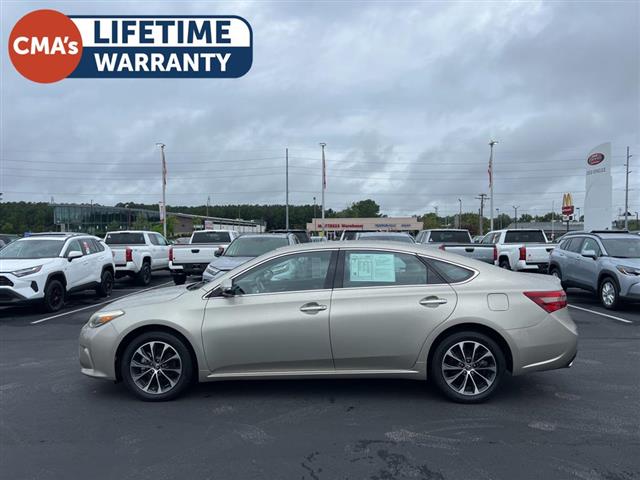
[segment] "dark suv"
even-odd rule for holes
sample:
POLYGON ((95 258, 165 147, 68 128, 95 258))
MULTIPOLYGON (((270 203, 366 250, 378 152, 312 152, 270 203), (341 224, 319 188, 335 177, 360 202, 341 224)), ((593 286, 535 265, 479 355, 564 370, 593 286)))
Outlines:
POLYGON ((570 233, 565 235, 558 246, 550 253, 549 273, 561 279, 563 288, 576 287, 597 293, 601 304, 608 309, 615 309, 622 300, 640 300, 640 236, 625 232, 604 231, 570 233))

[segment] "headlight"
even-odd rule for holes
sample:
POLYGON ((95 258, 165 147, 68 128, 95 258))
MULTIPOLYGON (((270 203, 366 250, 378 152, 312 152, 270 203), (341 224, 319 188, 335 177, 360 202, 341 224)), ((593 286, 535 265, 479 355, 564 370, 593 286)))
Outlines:
POLYGON ((33 267, 21 269, 13 272, 11 273, 17 277, 21 277, 39 272, 41 270, 42 266, 43 265, 41 265, 33 267))
POLYGON ((115 311, 99 312, 92 315, 88 323, 89 327, 96 328, 105 324, 120 316, 124 315, 125 312, 121 310, 113 310, 115 311))
POLYGON ((617 270, 626 275, 636 275, 636 276, 640 275, 640 268, 633 267, 621 265, 617 265, 619 266, 616 266, 617 270))

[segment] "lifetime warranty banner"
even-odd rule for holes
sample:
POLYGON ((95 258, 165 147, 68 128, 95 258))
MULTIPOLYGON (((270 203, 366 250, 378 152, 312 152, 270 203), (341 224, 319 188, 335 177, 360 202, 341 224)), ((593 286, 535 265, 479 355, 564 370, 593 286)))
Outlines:
POLYGON ((26 77, 37 82, 48 83, 68 77, 75 78, 238 78, 247 73, 251 67, 253 58, 252 31, 248 22, 239 16, 68 16, 53 10, 39 10, 28 14, 16 23, 9 38, 9 51, 12 62, 18 71, 26 77))

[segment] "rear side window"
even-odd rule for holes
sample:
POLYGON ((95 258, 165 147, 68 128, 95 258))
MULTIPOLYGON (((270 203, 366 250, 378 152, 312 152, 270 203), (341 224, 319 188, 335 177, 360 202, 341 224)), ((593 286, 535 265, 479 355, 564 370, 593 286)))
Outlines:
POLYGON ((507 231, 505 238, 505 243, 509 244, 512 243, 546 243, 546 239, 542 231, 538 230, 517 230, 513 231, 507 231))
POLYGON ((160 245, 159 240, 157 236, 153 234, 149 234, 149 240, 151 244, 156 245, 160 245))
POLYGON ((421 285, 439 283, 444 283, 441 277, 414 255, 381 251, 347 251, 344 256, 343 288, 382 286, 421 285))
POLYGON ((143 233, 117 232, 109 233, 106 235, 105 242, 108 245, 145 245, 145 241, 143 233))
POLYGON ((483 238, 481 243, 484 244, 493 244, 497 243, 498 239, 499 239, 500 233, 492 233, 488 234, 483 238))
POLYGON ((474 271, 460 266, 436 260, 429 259, 429 263, 437 270, 448 283, 458 283, 463 282, 473 277, 474 271))
POLYGON ((581 237, 577 237, 579 238, 574 238, 570 239, 568 244, 565 249, 568 251, 576 253, 580 252, 581 246, 583 242, 584 239, 581 237))

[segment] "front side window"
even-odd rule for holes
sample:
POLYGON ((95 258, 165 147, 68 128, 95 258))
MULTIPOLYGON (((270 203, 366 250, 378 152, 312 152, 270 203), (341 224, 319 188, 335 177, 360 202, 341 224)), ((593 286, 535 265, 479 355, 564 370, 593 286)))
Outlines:
POLYGON ((594 239, 590 238, 586 238, 582 246, 581 250, 581 254, 585 255, 585 253, 590 251, 595 253, 598 257, 600 254, 600 249, 598 244, 594 239))
POLYGON ((81 244, 80 244, 79 240, 75 239, 70 242, 69 242, 68 246, 66 250, 66 254, 64 255, 68 256, 70 252, 74 251, 78 251, 84 255, 85 254, 81 244))
POLYGON ((158 237, 154 234, 149 234, 149 240, 151 244, 156 245, 160 245, 158 237))
POLYGON ((571 238, 566 248, 566 250, 574 253, 579 253, 584 239, 583 237, 579 237, 575 238, 571 238))
POLYGON ((88 238, 84 238, 79 240, 79 245, 80 243, 81 250, 84 255, 89 255, 96 252, 95 246, 94 246, 92 241, 88 238))
POLYGON ((343 288, 382 286, 415 285, 424 285, 430 283, 443 283, 441 279, 436 277, 420 259, 413 255, 393 252, 377 251, 346 251, 344 257, 343 288))
POLYGON ((234 279, 234 284, 239 290, 239 294, 282 293, 287 292, 311 290, 318 290, 328 288, 327 277, 332 254, 331 250, 320 252, 306 252, 277 258, 260 265, 234 279))

